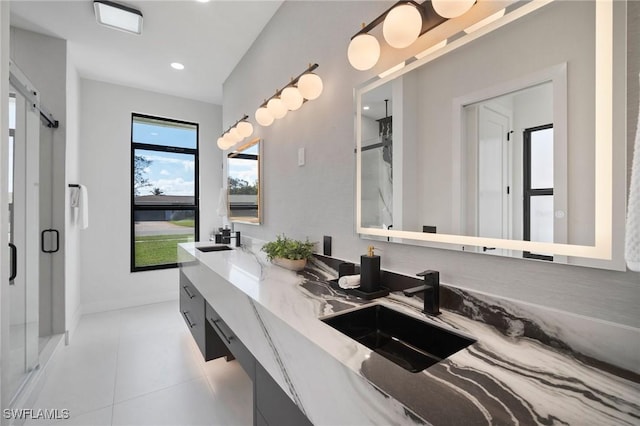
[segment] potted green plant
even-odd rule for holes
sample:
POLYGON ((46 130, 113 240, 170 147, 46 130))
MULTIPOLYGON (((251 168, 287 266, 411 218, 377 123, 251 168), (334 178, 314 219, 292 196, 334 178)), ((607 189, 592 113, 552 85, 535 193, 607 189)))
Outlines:
POLYGON ((311 258, 313 254, 315 243, 308 241, 301 241, 288 238, 283 234, 277 236, 276 240, 266 243, 261 249, 267 254, 267 258, 273 263, 284 268, 296 271, 304 269, 307 259, 311 258))

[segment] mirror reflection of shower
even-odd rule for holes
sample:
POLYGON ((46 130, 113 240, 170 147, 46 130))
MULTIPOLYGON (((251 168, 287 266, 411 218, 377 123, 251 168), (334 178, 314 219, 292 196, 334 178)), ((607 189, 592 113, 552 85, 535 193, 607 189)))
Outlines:
POLYGON ((364 226, 371 227, 389 229, 393 228, 393 117, 389 113, 392 106, 391 101, 386 93, 380 93, 383 99, 373 99, 363 107, 363 138, 361 146, 362 181, 367 183, 363 188, 362 198, 363 202, 362 217, 364 226))

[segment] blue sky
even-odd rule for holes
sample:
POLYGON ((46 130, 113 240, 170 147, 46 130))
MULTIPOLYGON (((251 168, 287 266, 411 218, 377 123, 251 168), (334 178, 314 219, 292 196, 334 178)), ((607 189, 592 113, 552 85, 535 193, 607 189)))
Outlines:
MULTIPOLYGON (((231 177, 238 178, 247 181, 250 186, 258 180, 258 165, 256 161, 243 159, 231 158, 228 164, 228 175, 231 177)), ((259 145, 256 144, 241 152, 248 154, 258 154, 258 149, 259 145)))
MULTIPOLYGON (((150 186, 140 189, 139 195, 150 195, 154 187, 160 188, 165 195, 194 195, 195 185, 194 179, 195 169, 194 155, 176 153, 142 150, 136 150, 136 155, 142 156, 152 163, 144 169, 145 177, 149 180, 150 186)), ((141 143, 188 148, 197 148, 197 135, 195 127, 173 127, 134 121, 133 130, 133 141, 141 143)))
POLYGON ((137 150, 135 154, 143 156, 152 163, 144 170, 151 186, 140 189, 139 195, 147 195, 151 194, 154 187, 162 189, 165 195, 194 195, 194 181, 195 163, 193 155, 142 150, 137 150))
MULTIPOLYGON (((160 188, 165 195, 194 195, 195 184, 194 179, 195 164, 193 155, 145 150, 136 150, 136 155, 140 155, 152 162, 145 170, 145 176, 151 185, 140 189, 139 195, 151 195, 154 187, 160 188)), ((195 127, 183 126, 174 127, 158 124, 152 120, 135 117, 133 127, 133 141, 140 143, 188 148, 197 148, 195 127)), ((229 175, 247 181, 250 185, 255 183, 258 178, 257 162, 252 160, 235 159, 229 162, 229 175)), ((259 146, 256 144, 244 150, 243 153, 258 154, 259 146)))

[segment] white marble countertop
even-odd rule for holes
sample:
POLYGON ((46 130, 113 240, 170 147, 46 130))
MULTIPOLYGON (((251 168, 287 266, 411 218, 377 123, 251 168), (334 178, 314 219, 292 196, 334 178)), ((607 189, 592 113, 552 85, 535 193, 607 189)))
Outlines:
POLYGON ((204 253, 195 248, 213 243, 188 243, 180 245, 178 252, 182 270, 255 357, 314 424, 432 424, 436 425, 507 424, 595 424, 636 425, 640 423, 640 384, 586 365, 571 355, 524 337, 511 337, 486 324, 445 310, 439 317, 428 317, 421 313, 417 302, 396 293, 373 302, 340 295, 322 282, 333 277, 330 271, 316 268, 305 276, 267 263, 262 254, 243 249, 204 253), (319 318, 364 304, 378 303, 474 338, 476 343, 419 373, 410 373, 322 322, 319 318))

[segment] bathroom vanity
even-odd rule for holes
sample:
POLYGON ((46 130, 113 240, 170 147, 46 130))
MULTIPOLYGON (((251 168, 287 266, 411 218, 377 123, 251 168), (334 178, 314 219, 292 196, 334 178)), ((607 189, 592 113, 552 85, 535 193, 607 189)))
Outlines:
POLYGON ((390 296, 370 302, 334 291, 326 282, 338 275, 328 258, 320 258, 299 274, 267 263, 259 251, 244 248, 214 252, 201 252, 197 248, 202 243, 186 243, 179 246, 181 310, 199 309, 184 316, 206 360, 222 356, 236 357, 254 383, 254 424, 432 424, 436 425, 483 424, 585 424, 636 424, 640 418, 640 385, 637 374, 582 355, 534 319, 525 318, 524 311, 447 286, 441 286, 442 314, 436 317, 428 317, 421 313, 421 301, 405 297, 401 291, 392 291, 390 296), (321 321, 372 303, 440 327, 476 342, 419 372, 411 372, 321 321), (198 341, 197 327, 204 322, 204 344, 198 341), (201 300, 194 309, 193 300, 201 300))

